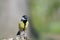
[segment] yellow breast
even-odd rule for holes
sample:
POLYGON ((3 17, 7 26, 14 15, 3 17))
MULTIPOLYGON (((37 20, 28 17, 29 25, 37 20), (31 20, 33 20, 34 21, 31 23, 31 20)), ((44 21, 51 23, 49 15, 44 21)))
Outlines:
MULTIPOLYGON (((19 29, 22 30, 23 30, 24 26, 24 25, 23 21, 20 21, 19 24, 19 29)), ((26 24, 25 29, 27 29, 29 23, 28 22, 27 20, 26 24)))

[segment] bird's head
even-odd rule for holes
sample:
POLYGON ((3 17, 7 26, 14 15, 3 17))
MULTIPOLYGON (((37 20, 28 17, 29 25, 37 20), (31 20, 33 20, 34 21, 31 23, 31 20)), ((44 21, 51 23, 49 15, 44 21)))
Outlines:
POLYGON ((26 21, 28 19, 27 16, 28 15, 23 15, 21 19, 22 21, 26 21))

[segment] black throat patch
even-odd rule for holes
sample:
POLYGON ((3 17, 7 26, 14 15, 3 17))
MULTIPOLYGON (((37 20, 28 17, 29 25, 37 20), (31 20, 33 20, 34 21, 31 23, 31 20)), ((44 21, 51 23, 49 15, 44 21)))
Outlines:
POLYGON ((27 20, 25 20, 23 21, 24 25, 23 32, 25 29, 25 28, 27 20))

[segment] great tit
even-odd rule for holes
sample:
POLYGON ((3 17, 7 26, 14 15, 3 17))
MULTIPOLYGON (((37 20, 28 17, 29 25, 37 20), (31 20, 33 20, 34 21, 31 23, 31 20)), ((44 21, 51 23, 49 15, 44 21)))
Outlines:
POLYGON ((27 15, 23 15, 19 23, 18 22, 19 30, 17 34, 18 35, 20 35, 21 31, 25 31, 28 27, 28 23, 29 25, 27 15))

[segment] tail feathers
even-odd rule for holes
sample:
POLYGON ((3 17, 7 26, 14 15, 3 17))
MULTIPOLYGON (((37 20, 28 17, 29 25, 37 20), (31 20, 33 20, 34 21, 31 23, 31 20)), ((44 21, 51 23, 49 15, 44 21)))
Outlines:
POLYGON ((18 31, 17 35, 20 35, 20 31, 18 31))

